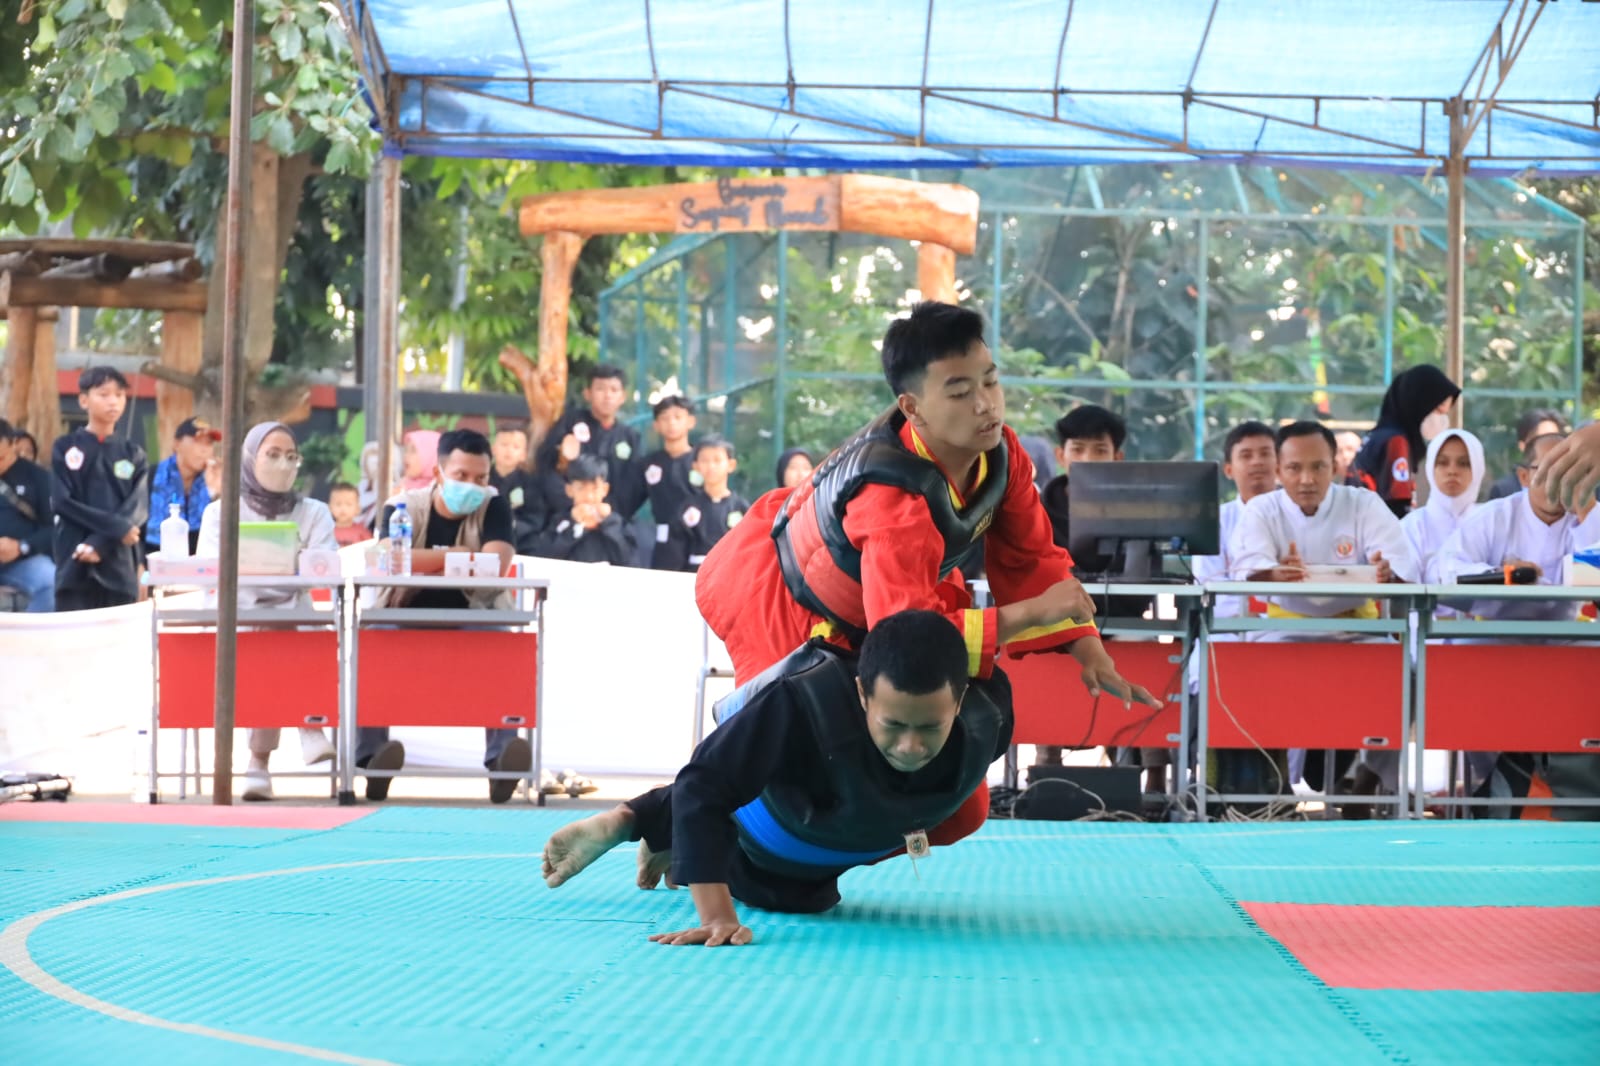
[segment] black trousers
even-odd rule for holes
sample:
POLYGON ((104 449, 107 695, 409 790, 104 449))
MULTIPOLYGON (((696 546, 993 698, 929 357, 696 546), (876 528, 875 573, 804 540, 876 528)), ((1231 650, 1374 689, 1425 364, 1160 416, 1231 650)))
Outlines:
MULTIPOLYGON (((734 898, 752 907, 773 912, 812 914, 825 912, 840 902, 836 875, 826 875, 813 880, 797 878, 764 870, 753 863, 741 848, 736 853, 728 874, 727 884, 734 898)), ((631 840, 642 840, 654 852, 670 851, 672 846, 672 786, 660 786, 625 803, 635 815, 631 840)))
POLYGON ((80 611, 125 605, 137 602, 137 593, 108 589, 97 582, 92 581, 72 587, 58 587, 55 598, 57 612, 80 611))

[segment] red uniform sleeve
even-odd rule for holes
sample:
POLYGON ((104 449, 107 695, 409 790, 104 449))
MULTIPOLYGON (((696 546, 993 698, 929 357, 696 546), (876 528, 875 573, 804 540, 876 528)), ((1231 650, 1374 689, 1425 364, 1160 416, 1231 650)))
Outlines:
POLYGON ((1409 444, 1405 436, 1398 433, 1388 440, 1383 469, 1379 471, 1376 479, 1379 493, 1385 500, 1410 503, 1414 494, 1414 483, 1409 444))
MULTIPOLYGON (((985 564, 992 596, 996 604, 1004 605, 1035 597, 1057 582, 1072 577, 1072 559, 1066 550, 1055 543, 1051 521, 1034 484, 1031 462, 1011 428, 1004 428, 1009 456, 1008 488, 985 539, 985 564)), ((1057 648, 1097 632, 1092 622, 1070 620, 1025 631, 1006 646, 1012 654, 1023 654, 1057 648)))
POLYGON ((868 629, 888 615, 911 609, 932 610, 945 616, 962 632, 967 644, 969 676, 988 678, 998 651, 998 623, 996 610, 970 610, 971 597, 955 577, 941 579, 938 570, 945 548, 924 500, 900 489, 869 483, 848 504, 843 527, 850 542, 861 551, 861 582, 868 629))

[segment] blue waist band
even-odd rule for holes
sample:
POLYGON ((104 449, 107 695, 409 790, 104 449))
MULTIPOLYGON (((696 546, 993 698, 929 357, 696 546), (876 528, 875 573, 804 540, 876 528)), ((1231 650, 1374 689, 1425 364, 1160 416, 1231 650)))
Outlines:
POLYGON ((777 858, 798 864, 823 868, 840 868, 869 864, 891 853, 894 849, 863 852, 839 851, 805 842, 781 826, 760 797, 735 812, 735 819, 754 843, 777 858))

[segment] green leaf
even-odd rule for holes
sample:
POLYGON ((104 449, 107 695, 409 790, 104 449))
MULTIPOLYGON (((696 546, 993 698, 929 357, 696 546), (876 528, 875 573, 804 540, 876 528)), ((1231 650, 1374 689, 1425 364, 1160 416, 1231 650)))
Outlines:
POLYGON ((299 58, 303 50, 303 35, 298 25, 293 22, 280 22, 271 30, 271 38, 279 56, 284 62, 293 63, 299 58))
POLYGON ((88 116, 94 131, 104 137, 108 137, 115 133, 120 124, 120 117, 117 108, 104 99, 96 99, 89 104, 88 111, 88 116))
POLYGON ((38 115, 41 110, 38 101, 30 96, 19 96, 12 101, 14 113, 19 117, 30 118, 38 115))
POLYGON ((300 91, 308 92, 317 88, 319 80, 316 67, 310 63, 300 66, 296 75, 296 86, 300 91))
POLYGON ((55 20, 50 14, 46 13, 41 17, 37 33, 31 47, 35 53, 42 53, 50 49, 57 37, 57 28, 55 20))
POLYGON ((176 74, 171 66, 163 62, 156 62, 147 75, 151 87, 165 94, 172 94, 176 92, 178 87, 176 74))
POLYGON ((3 198, 5 202, 21 207, 32 204, 36 191, 32 175, 26 165, 17 160, 8 169, 3 191, 3 198))
POLYGON ((273 113, 272 119, 268 126, 265 140, 270 147, 281 155, 290 155, 293 149, 294 131, 290 118, 283 112, 273 113))
POLYGON ((87 5, 87 0, 66 0, 61 5, 56 14, 61 22, 70 22, 78 18, 84 11, 87 5))

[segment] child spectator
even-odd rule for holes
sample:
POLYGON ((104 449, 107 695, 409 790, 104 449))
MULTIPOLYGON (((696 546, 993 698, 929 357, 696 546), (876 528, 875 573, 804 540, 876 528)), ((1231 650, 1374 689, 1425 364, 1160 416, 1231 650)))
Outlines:
POLYGON ((39 452, 38 443, 31 433, 20 429, 14 429, 15 435, 13 439, 16 446, 19 457, 37 465, 39 452))
POLYGON ((590 370, 582 396, 588 409, 570 410, 549 430, 536 458, 536 466, 542 470, 562 472, 565 465, 581 455, 598 457, 606 464, 605 475, 613 496, 606 502, 628 519, 643 502, 643 494, 635 484, 635 465, 642 445, 637 430, 619 421, 617 415, 626 400, 625 380, 622 370, 602 363, 590 370))
POLYGON ((811 475, 816 464, 809 452, 801 448, 792 448, 783 452, 779 457, 776 468, 776 484, 778 488, 792 489, 804 483, 811 475))
POLYGON ((666 548, 666 564, 662 569, 697 571, 707 555, 717 542, 742 519, 750 504, 728 486, 728 479, 737 468, 735 449, 731 442, 715 437, 709 437, 699 442, 694 451, 694 469, 702 483, 693 489, 686 503, 673 519, 666 548))
POLYGON ((667 563, 666 549, 673 517, 681 513, 693 490, 700 482, 700 475, 693 470, 693 453, 689 437, 697 422, 691 403, 682 395, 672 395, 659 400, 653 408, 654 426, 663 446, 643 459, 642 478, 654 525, 654 542, 650 567, 657 569, 675 569, 667 563))
POLYGON ((207 468, 214 458, 215 445, 222 435, 203 419, 191 418, 181 423, 174 433, 174 453, 158 463, 151 477, 149 517, 146 524, 145 543, 148 550, 155 551, 160 549, 160 524, 168 517, 170 506, 176 504, 189 527, 189 550, 192 555, 198 543, 199 529, 206 507, 212 498, 206 476, 207 468))
POLYGON ((611 488, 607 480, 605 465, 597 456, 580 456, 568 463, 566 491, 571 501, 570 512, 542 539, 540 555, 577 562, 607 563, 618 566, 628 566, 637 549, 630 527, 606 500, 611 488))
POLYGON ((338 545, 342 547, 373 539, 374 535, 371 530, 357 521, 360 510, 360 495, 357 486, 345 482, 337 482, 329 488, 328 506, 335 523, 334 534, 338 545))
POLYGON ((566 512, 567 506, 563 485, 557 484, 558 497, 552 502, 548 490, 528 465, 528 440, 526 430, 517 425, 501 425, 496 428, 492 441, 493 466, 490 476, 490 484, 506 502, 512 514, 514 527, 514 546, 519 553, 531 554, 540 537, 550 525, 553 517, 566 512))
POLYGON ((102 366, 85 369, 79 380, 79 404, 88 414, 88 425, 57 440, 52 450, 53 506, 57 521, 54 540, 57 610, 70 611, 130 604, 137 600, 137 549, 148 508, 148 469, 144 449, 132 441, 112 435, 126 407, 128 383, 115 368, 102 366))

